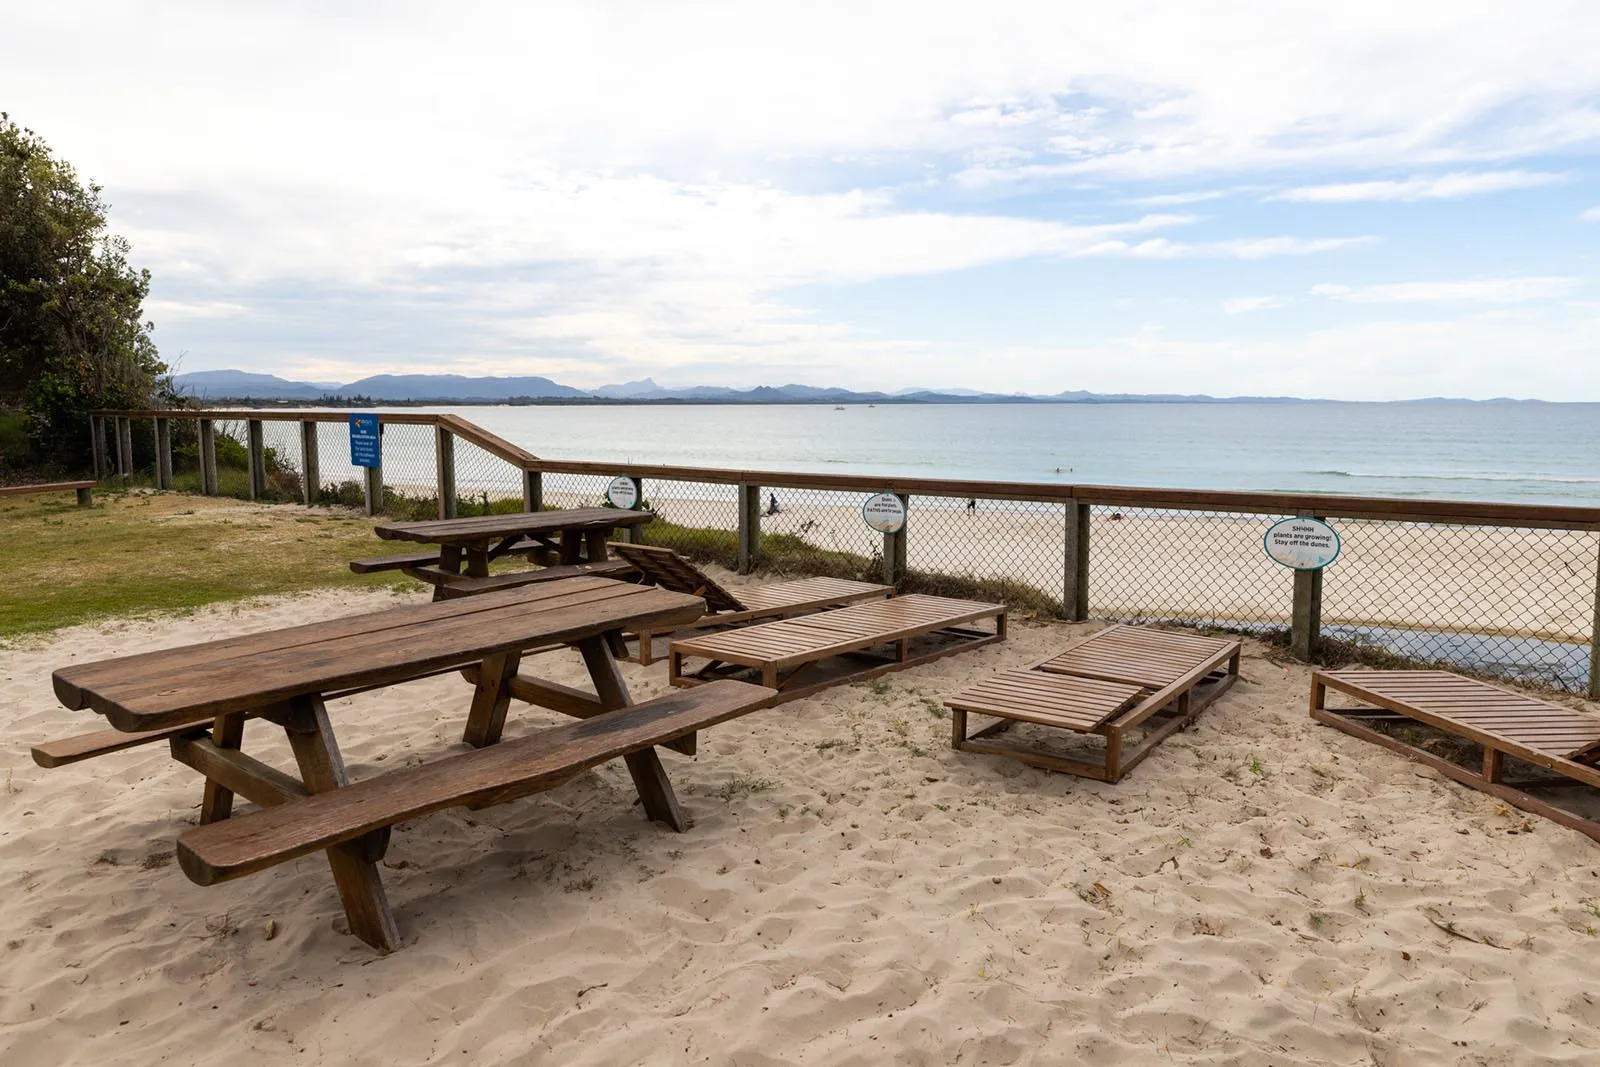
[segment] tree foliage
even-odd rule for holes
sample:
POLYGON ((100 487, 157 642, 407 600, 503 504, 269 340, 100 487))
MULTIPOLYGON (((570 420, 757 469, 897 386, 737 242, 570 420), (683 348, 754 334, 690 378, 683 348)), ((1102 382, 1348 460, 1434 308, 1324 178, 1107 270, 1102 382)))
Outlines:
POLYGON ((106 208, 99 184, 83 184, 70 164, 56 158, 42 138, 0 113, 0 404, 23 407, 36 460, 87 466, 89 410, 100 407, 148 407, 171 388, 141 308, 149 287, 149 273, 128 264, 129 242, 106 230, 106 208))

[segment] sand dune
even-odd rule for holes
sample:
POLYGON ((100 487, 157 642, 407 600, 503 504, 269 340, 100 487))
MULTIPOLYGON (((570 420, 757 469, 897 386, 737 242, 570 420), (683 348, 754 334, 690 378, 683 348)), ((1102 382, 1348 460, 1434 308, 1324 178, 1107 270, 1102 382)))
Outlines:
MULTIPOLYGON (((397 828, 384 873, 406 947, 381 959, 345 933, 324 862, 314 857, 215 888, 193 886, 172 863, 173 839, 195 819, 200 781, 154 748, 46 772, 27 759, 29 742, 98 725, 55 704, 48 673, 65 663, 267 628, 394 603, 390 594, 340 592, 204 610, 189 617, 75 629, 0 654, 0 711, 8 743, 0 757, 0 1063, 865 1064, 1588 1064, 1600 1057, 1600 998, 1592 980, 1600 927, 1600 846, 1308 720, 1306 671, 1250 646, 1239 685, 1120 784, 1110 787, 951 751, 939 699, 977 674, 1035 659, 1093 627, 1017 624, 1010 642, 740 719, 705 734, 699 757, 663 756, 696 827, 680 836, 643 821, 623 767, 610 764, 556 791, 489 810, 444 812, 397 828)), ((353 775, 457 749, 468 689, 448 676, 335 703, 332 714, 353 775)), ((288 753, 266 724, 252 724, 245 745, 282 766, 288 753)), ((560 652, 536 661, 549 678, 576 684, 585 676, 576 657, 560 652)), ((638 698, 664 689, 665 667, 625 668, 638 698)), ((518 705, 508 734, 559 720, 518 705)))

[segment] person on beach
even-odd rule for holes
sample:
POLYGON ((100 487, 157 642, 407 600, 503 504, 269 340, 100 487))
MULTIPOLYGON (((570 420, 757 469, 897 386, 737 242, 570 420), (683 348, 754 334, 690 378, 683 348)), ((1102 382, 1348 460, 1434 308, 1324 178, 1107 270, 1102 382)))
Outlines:
POLYGON ((970 514, 975 513, 976 506, 976 502, 975 498, 968 498, 966 506, 966 511, 970 514))
POLYGON ((781 510, 778 500, 774 492, 769 495, 769 503, 768 508, 765 514, 769 516, 778 514, 781 510))

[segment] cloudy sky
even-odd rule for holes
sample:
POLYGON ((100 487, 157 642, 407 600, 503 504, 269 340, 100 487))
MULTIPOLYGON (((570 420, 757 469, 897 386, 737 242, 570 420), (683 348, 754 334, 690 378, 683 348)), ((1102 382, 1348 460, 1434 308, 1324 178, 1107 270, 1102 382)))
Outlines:
POLYGON ((649 376, 664 384, 838 384, 861 388, 961 387, 1003 391, 1188 391, 1381 399, 1433 395, 1600 400, 1600 5, 1596 0, 1079 3, 538 3, 76 3, 11 5, 0 40, 0 106, 106 189, 114 224, 154 276, 149 310, 163 354, 186 370, 240 368, 323 382, 394 370, 546 375, 582 387, 649 376))

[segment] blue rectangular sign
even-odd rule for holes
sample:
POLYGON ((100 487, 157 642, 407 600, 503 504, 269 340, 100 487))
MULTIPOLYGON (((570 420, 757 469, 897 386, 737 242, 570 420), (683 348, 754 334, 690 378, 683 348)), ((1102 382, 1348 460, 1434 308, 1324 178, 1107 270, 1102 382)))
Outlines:
POLYGON ((381 441, 378 414, 351 414, 349 418, 351 461, 354 466, 373 468, 381 467, 381 441))

